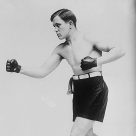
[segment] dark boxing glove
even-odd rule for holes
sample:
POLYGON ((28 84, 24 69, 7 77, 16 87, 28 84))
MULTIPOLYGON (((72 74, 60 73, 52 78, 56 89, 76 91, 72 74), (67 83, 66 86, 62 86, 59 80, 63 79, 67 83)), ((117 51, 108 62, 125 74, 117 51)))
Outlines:
POLYGON ((15 59, 11 59, 13 60, 7 60, 6 67, 6 71, 9 72, 14 72, 19 73, 21 69, 21 67, 15 59))
POLYGON ((85 58, 81 60, 81 66, 82 70, 87 70, 97 66, 97 59, 96 58, 92 58, 89 56, 85 57, 85 58))

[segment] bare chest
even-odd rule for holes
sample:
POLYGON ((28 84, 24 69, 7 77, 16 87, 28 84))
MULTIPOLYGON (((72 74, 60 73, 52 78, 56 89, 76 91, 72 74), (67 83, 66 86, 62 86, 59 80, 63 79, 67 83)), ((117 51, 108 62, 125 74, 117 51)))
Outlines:
POLYGON ((84 42, 79 42, 77 43, 73 44, 75 45, 67 45, 62 52, 62 55, 68 62, 69 63, 72 65, 77 65, 82 61, 80 60, 87 56, 94 55, 95 53, 94 48, 93 50, 93 45, 88 44, 90 43, 84 42))

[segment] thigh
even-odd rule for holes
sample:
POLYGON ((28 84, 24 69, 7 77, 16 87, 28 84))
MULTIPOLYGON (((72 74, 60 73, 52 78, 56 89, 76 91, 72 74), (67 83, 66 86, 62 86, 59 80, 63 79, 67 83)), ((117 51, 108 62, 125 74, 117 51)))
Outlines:
POLYGON ((71 132, 71 136, 86 136, 89 130, 91 130, 93 127, 94 122, 95 121, 84 118, 80 117, 76 117, 76 119, 73 125, 71 132))

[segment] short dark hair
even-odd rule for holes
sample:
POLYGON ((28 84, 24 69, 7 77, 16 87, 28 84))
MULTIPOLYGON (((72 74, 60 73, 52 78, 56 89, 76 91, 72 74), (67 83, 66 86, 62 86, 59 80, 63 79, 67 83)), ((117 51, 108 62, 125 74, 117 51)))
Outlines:
POLYGON ((57 11, 52 14, 50 19, 51 23, 55 17, 58 16, 64 21, 67 22, 71 20, 72 21, 73 21, 75 27, 76 27, 76 23, 77 21, 76 17, 72 11, 67 9, 61 9, 57 11))

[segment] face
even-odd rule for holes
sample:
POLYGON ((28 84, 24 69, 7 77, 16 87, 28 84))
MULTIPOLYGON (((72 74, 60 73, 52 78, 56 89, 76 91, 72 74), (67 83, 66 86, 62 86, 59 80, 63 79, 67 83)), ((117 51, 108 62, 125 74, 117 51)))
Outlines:
POLYGON ((57 16, 53 19, 52 23, 53 21, 53 25, 55 29, 55 31, 57 35, 60 40, 65 39, 67 38, 70 30, 70 24, 68 22, 64 22, 59 16, 57 16))

